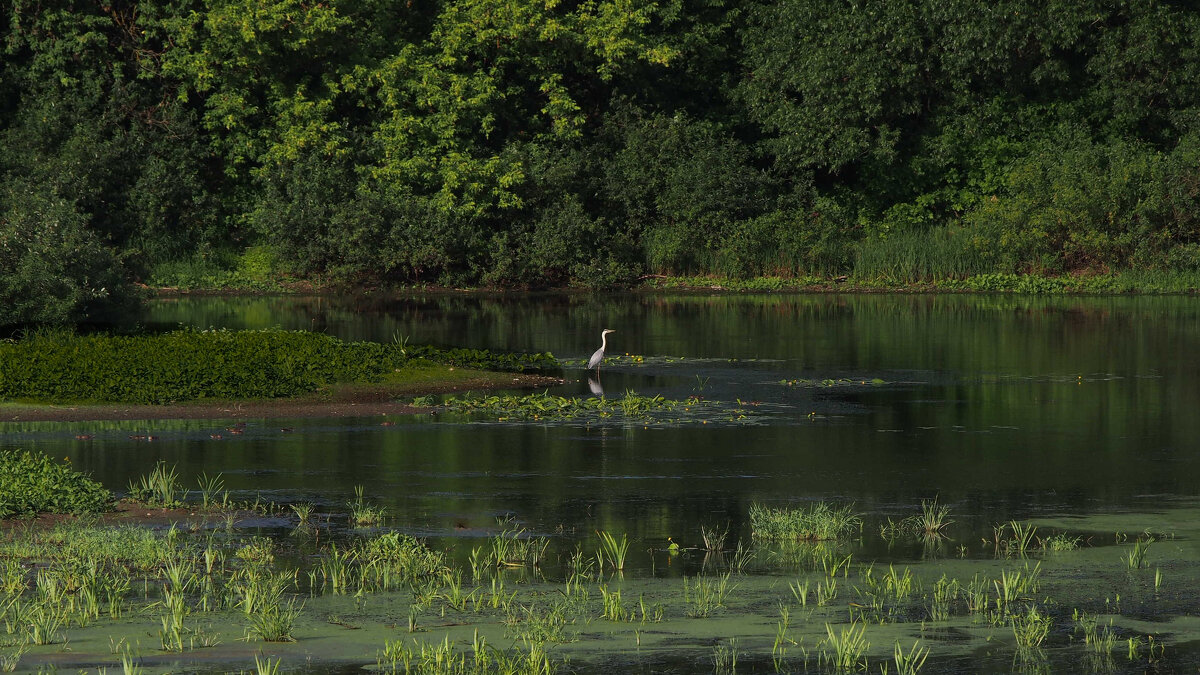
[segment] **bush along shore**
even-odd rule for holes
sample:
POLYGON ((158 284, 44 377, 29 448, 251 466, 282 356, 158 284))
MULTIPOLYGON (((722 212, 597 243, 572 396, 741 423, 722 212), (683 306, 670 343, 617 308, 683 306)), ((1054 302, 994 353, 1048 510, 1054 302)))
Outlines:
POLYGON ((520 354, 456 348, 448 349, 404 343, 348 342, 320 333, 277 330, 241 331, 219 330, 183 330, 163 334, 130 336, 88 335, 49 331, 34 333, 22 339, 0 342, 0 400, 46 403, 109 403, 154 404, 205 400, 272 399, 300 396, 334 384, 400 383, 417 366, 431 364, 470 369, 511 372, 545 372, 559 367, 552 354, 520 354))

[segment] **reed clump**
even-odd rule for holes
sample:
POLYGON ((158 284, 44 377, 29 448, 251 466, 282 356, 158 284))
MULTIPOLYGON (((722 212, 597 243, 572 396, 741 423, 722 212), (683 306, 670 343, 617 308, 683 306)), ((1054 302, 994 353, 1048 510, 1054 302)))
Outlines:
POLYGON ((753 536, 764 541, 807 540, 833 540, 848 536, 861 529, 862 519, 850 506, 834 507, 821 501, 807 507, 791 508, 771 508, 757 503, 750 505, 749 514, 753 536))

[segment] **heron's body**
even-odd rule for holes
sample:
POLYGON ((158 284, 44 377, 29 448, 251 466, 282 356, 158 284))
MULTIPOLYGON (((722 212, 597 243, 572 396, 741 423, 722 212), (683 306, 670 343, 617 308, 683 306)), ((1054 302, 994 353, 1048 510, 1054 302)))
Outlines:
POLYGON ((588 370, 597 368, 603 360, 605 354, 607 334, 616 331, 612 329, 604 329, 602 332, 602 344, 600 348, 594 352, 588 361, 586 367, 588 370))

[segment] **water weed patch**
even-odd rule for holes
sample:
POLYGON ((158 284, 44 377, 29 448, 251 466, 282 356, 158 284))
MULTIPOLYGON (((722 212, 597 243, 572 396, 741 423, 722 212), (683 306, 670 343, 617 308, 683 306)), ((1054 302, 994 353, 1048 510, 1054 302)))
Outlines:
POLYGON ((321 333, 275 330, 245 331, 214 330, 206 331, 185 330, 155 335, 123 336, 39 333, 22 340, 0 342, 0 399, 48 402, 77 402, 154 404, 211 399, 268 399, 301 395, 338 382, 378 383, 408 364, 420 360, 460 367, 507 371, 519 371, 557 368, 557 362, 550 354, 512 354, 470 349, 445 349, 404 343, 346 342, 321 333))

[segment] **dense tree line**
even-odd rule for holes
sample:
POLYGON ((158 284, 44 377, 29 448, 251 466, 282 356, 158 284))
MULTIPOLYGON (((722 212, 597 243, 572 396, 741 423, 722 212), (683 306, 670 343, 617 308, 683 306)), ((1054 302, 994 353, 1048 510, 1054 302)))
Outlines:
POLYGON ((0 23, 0 322, 76 319, 124 301, 127 279, 144 279, 167 260, 223 260, 253 244, 270 243, 286 268, 303 275, 346 281, 516 285, 620 283, 648 272, 728 274, 885 274, 906 251, 923 250, 923 275, 1093 272, 1127 268, 1195 268, 1200 255, 1200 6, 1180 0, 777 0, 286 0, 9 0, 0 23))

